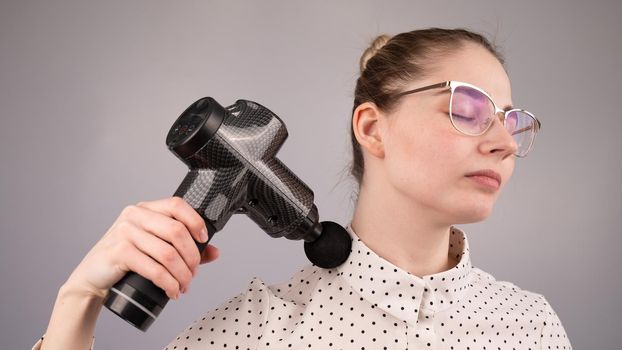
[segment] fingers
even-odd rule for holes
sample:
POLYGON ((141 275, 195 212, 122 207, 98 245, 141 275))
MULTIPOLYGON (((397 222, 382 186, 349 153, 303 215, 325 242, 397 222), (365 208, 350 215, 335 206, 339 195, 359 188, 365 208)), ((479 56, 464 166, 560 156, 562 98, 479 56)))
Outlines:
POLYGON ((179 294, 187 291, 199 264, 210 262, 218 258, 219 252, 217 248, 208 244, 203 253, 199 253, 194 241, 205 242, 208 238, 205 223, 202 218, 189 204, 179 197, 173 197, 164 199, 140 203, 126 207, 111 230, 112 232, 111 240, 119 242, 128 247, 117 255, 127 257, 119 261, 117 265, 123 270, 131 270, 150 280, 165 291, 170 298, 178 298, 179 294))
POLYGON ((147 202, 138 203, 137 206, 146 208, 163 214, 173 218, 183 223, 188 229, 195 240, 202 243, 207 241, 208 237, 205 223, 199 214, 185 201, 179 197, 171 197, 165 199, 147 202))
MULTIPOLYGON (((189 231, 183 223, 161 213, 150 209, 144 206, 129 206, 123 212, 122 216, 129 222, 152 234, 159 239, 170 243, 166 250, 176 249, 179 253, 190 270, 194 271, 199 264, 201 257, 189 231)), ((139 240, 136 240, 135 244, 139 244, 139 240)), ((195 209, 189 208, 193 211, 195 209)))
MULTIPOLYGON (((180 291, 184 293, 188 290, 191 280, 194 274, 192 269, 187 265, 177 250, 173 246, 153 235, 129 223, 124 228, 128 233, 128 239, 139 251, 156 261, 166 269, 178 283, 180 291)), ((192 248, 196 251, 196 247, 192 248)))
POLYGON ((123 248, 123 253, 125 257, 123 260, 123 266, 119 266, 120 269, 128 271, 133 271, 151 281, 156 285, 165 291, 168 297, 174 299, 179 298, 181 288, 179 283, 170 273, 166 268, 147 255, 142 252, 136 247, 128 243, 123 248))

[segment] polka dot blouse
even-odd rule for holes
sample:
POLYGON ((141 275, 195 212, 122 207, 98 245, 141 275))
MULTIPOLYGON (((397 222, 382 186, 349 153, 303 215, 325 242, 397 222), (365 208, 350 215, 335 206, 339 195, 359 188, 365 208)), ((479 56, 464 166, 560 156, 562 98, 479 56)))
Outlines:
POLYGON ((490 274, 471 266, 467 240, 463 232, 455 228, 451 230, 449 253, 459 259, 459 263, 450 270, 420 278, 397 267, 375 254, 356 236, 351 227, 346 227, 353 238, 352 253, 344 264, 335 269, 323 269, 313 266, 301 270, 288 283, 268 287, 259 279, 251 280, 247 290, 197 320, 167 346, 166 350, 229 349, 497 349, 572 349, 560 320, 543 296, 523 290, 508 282, 497 281, 490 274))
MULTIPOLYGON (((168 345, 165 350, 234 349, 492 349, 572 349, 560 320, 543 296, 523 290, 508 282, 497 281, 489 274, 471 266, 467 240, 463 232, 455 228, 451 230, 449 253, 460 261, 450 270, 420 278, 397 267, 375 254, 358 237, 349 225, 347 229, 353 239, 352 252, 344 264, 334 269, 323 269, 313 266, 301 270, 288 283, 267 287, 259 278, 251 281, 247 290, 197 320, 168 345)), ((32 349, 37 350, 40 346, 40 340, 32 349)))

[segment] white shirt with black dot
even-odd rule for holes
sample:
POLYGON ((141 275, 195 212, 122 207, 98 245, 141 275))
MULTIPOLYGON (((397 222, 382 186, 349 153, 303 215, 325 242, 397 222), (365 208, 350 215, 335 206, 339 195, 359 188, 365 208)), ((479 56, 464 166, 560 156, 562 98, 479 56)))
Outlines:
MULTIPOLYGON (((471 265, 467 238, 457 227, 451 230, 449 253, 460 261, 450 270, 420 278, 400 269, 377 255, 364 244, 348 225, 347 229, 353 239, 352 252, 344 264, 334 269, 323 269, 313 266, 301 270, 288 283, 268 287, 259 279, 252 280, 247 290, 196 321, 167 346, 166 350, 231 349, 458 349, 572 349, 559 318, 542 295, 522 290, 511 283, 497 281, 489 274, 471 265)), ((39 350, 41 339, 32 349, 39 350)))
POLYGON ((493 276, 471 265, 467 240, 463 232, 456 228, 451 229, 449 254, 459 258, 459 263, 450 270, 420 278, 400 269, 377 255, 364 244, 349 226, 347 228, 353 239, 352 252, 345 264, 333 269, 323 269, 313 266, 302 269, 288 283, 268 287, 259 279, 251 280, 247 290, 196 321, 167 346, 166 350, 229 349, 489 349, 571 349, 571 345, 559 318, 543 296, 523 290, 508 282, 496 281, 493 276))

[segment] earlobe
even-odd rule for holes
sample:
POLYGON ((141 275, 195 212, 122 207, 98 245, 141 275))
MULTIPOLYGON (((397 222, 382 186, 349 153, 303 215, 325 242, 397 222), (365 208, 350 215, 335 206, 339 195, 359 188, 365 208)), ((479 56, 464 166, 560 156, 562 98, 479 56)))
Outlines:
POLYGON ((366 150, 370 154, 379 158, 384 158, 384 147, 382 135, 382 125, 384 121, 384 117, 382 113, 374 103, 368 102, 364 102, 355 109, 352 118, 352 125, 354 134, 362 149, 366 150))

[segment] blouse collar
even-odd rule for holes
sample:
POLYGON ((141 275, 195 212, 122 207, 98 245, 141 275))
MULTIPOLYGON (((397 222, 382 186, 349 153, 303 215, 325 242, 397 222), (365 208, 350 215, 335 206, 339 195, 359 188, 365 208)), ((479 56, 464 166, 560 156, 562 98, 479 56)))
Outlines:
POLYGON ((409 323, 415 324, 422 309, 434 312, 438 312, 450 307, 467 291, 471 278, 470 273, 472 269, 466 235, 459 229, 452 227, 450 231, 450 241, 448 253, 458 259, 458 264, 449 270, 419 278, 396 266, 379 256, 360 240, 349 224, 346 228, 352 239, 352 249, 349 258, 338 268, 338 272, 353 288, 363 298, 371 302, 373 306, 409 323))

